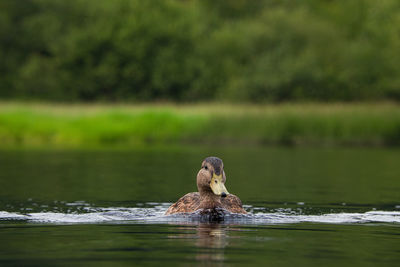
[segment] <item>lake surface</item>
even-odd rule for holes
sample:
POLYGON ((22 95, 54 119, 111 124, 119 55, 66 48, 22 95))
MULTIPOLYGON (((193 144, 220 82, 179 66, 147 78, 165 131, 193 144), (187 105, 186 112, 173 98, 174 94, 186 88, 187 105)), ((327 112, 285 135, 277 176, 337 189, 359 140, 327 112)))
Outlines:
POLYGON ((400 149, 334 148, 311 148, 250 147, 232 148, 208 147, 160 148, 136 150, 47 151, 33 150, 0 150, 0 265, 52 265, 106 265, 175 265, 234 266, 238 265, 307 266, 337 266, 341 264, 364 266, 397 266, 400 261, 400 149), (222 223, 208 223, 196 215, 180 216, 164 216, 163 214, 170 204, 186 193, 196 191, 195 178, 202 160, 211 154, 224 159, 228 190, 241 198, 249 214, 245 216, 230 215, 222 223))

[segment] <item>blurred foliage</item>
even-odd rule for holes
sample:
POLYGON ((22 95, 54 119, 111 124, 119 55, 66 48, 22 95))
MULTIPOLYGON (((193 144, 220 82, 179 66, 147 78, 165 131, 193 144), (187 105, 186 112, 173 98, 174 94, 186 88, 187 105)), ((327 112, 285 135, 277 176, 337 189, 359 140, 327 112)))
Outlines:
POLYGON ((257 0, 253 1, 237 0, 228 1, 216 0, 100 0, 96 1, 78 0, 0 0, 0 98, 5 99, 34 99, 64 101, 147 101, 158 100, 191 101, 226 100, 230 101, 271 102, 298 100, 353 101, 389 99, 400 101, 400 2, 396 0, 380 0, 329 1, 257 0))

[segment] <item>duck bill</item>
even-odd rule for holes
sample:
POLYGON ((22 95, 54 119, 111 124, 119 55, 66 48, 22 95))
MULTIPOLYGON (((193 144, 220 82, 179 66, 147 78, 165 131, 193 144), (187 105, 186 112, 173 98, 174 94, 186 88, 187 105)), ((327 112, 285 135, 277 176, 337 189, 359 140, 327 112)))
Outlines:
POLYGON ((212 190, 215 195, 222 195, 224 192, 227 196, 229 193, 226 188, 222 180, 222 175, 217 175, 214 173, 212 178, 211 181, 210 186, 212 190))

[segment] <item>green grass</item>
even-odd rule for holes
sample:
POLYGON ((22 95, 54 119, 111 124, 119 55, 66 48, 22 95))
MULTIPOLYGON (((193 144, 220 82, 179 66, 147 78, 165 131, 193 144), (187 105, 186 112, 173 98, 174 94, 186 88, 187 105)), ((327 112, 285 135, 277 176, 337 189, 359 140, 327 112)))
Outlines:
POLYGON ((304 145, 400 145, 400 106, 390 103, 348 104, 307 104, 251 105, 200 104, 194 105, 155 104, 131 105, 87 105, 81 104, 69 105, 19 103, 5 103, 0 103, 0 147, 99 147, 107 146, 140 147, 154 145, 209 144, 244 145, 267 145, 271 144, 304 145))

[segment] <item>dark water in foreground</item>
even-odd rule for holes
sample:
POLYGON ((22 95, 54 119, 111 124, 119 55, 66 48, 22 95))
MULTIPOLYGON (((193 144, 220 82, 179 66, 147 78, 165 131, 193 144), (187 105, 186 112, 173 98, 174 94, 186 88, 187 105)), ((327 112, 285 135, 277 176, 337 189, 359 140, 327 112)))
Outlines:
POLYGON ((155 149, 135 151, 0 151, 0 265, 64 265, 155 265, 221 265, 336 266, 341 264, 356 266, 398 266, 400 259, 400 150, 380 149, 354 149, 226 148, 205 147, 177 149, 155 149), (201 222, 197 216, 163 216, 169 204, 187 192, 195 191, 195 178, 202 159, 210 155, 220 156, 224 160, 227 177, 227 189, 241 198, 250 214, 245 216, 229 216, 221 223, 201 222))

